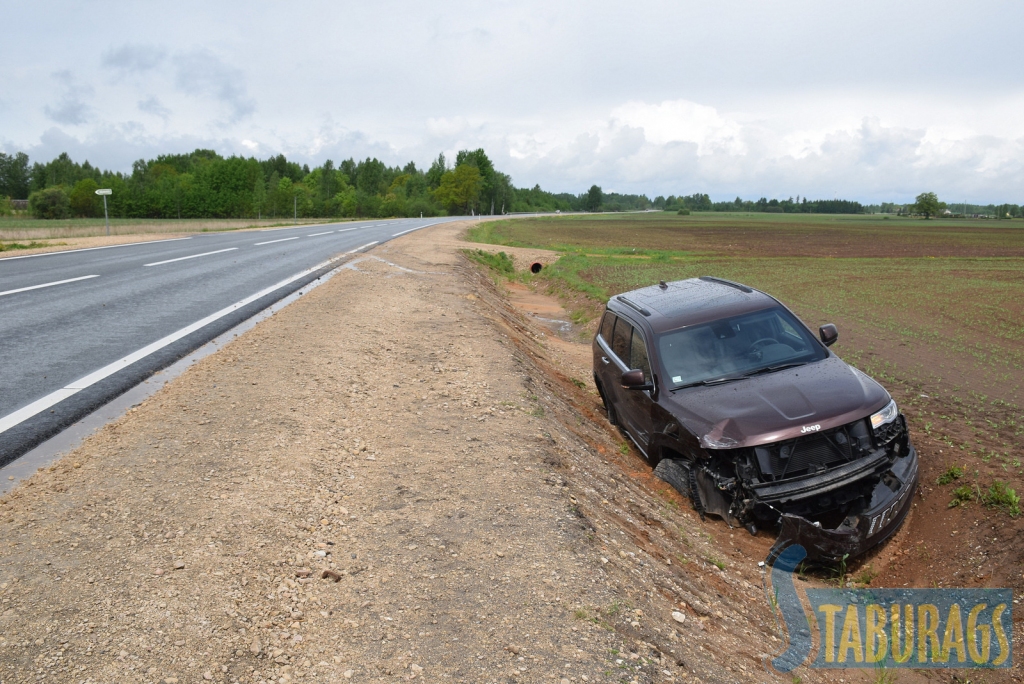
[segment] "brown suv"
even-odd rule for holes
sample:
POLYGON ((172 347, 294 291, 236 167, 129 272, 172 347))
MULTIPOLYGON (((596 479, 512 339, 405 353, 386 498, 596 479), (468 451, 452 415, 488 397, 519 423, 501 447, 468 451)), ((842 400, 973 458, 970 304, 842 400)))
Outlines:
POLYGON ((786 307, 771 296, 738 283, 708 276, 641 288, 610 299, 593 343, 595 381, 612 423, 621 427, 656 468, 655 473, 689 497, 702 518, 708 512, 756 533, 759 527, 781 527, 775 551, 794 541, 805 546, 809 558, 827 561, 860 554, 893 534, 907 514, 918 477, 917 456, 909 438, 905 420, 886 389, 827 349, 839 337, 835 325, 822 325, 817 337, 786 307))

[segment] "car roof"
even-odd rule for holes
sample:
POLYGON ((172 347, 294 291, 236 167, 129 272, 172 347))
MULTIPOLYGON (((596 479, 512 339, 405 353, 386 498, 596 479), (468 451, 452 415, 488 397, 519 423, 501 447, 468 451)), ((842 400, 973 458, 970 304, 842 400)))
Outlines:
POLYGON ((608 308, 618 313, 624 313, 637 320, 645 320, 653 331, 657 333, 737 315, 779 306, 779 302, 769 295, 739 283, 708 276, 649 286, 614 296, 608 301, 608 308))

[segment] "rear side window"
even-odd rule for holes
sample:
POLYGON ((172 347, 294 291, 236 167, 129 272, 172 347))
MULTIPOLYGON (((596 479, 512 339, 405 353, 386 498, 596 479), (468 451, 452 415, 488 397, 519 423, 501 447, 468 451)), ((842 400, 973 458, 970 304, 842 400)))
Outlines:
POLYGON ((632 326, 624 318, 615 317, 616 320, 613 333, 611 346, 614 354, 625 364, 629 362, 630 343, 632 335, 632 326))
POLYGON ((606 310, 602 323, 600 334, 604 341, 610 345, 612 341, 612 333, 616 317, 610 312, 606 310))
POLYGON ((650 382, 653 376, 652 375, 647 351, 644 340, 637 330, 633 328, 630 352, 630 358, 629 365, 630 369, 639 369, 643 371, 645 379, 650 382))

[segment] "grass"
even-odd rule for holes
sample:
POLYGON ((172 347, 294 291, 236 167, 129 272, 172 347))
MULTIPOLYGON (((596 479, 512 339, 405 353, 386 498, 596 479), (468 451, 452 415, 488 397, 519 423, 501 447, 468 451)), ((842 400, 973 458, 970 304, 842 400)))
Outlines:
POLYGON ((465 253, 468 258, 476 262, 486 266, 494 270, 510 279, 515 273, 514 262, 505 252, 492 253, 482 250, 466 250, 465 253))
POLYGON ((1015 490, 1009 487, 1005 482, 999 481, 995 481, 980 497, 983 504, 991 508, 998 508, 1004 511, 1012 517, 1017 517, 1021 515, 1020 505, 1020 499, 1015 490))
POLYGON ((955 465, 950 465, 937 479, 937 485, 947 485, 961 478, 965 473, 965 469, 955 465))
POLYGON ((32 249, 53 246, 58 246, 66 244, 61 242, 55 243, 51 243, 31 241, 27 243, 9 242, 8 243, 0 242, 0 252, 24 249, 32 249))
MULTIPOLYGON (((294 225, 294 221, 289 218, 263 219, 112 219, 110 221, 110 235, 188 233, 229 231, 250 228, 261 228, 294 225)), ((105 219, 84 219, 44 220, 22 217, 0 217, 0 240, 8 241, 92 237, 106 235, 105 219)), ((298 224, 310 224, 341 221, 345 219, 300 219, 298 224)))
POLYGON ((953 490, 953 498, 949 504, 949 508, 961 507, 966 505, 975 499, 975 487, 968 485, 963 485, 953 490))
MULTIPOLYGON (((793 309, 813 329, 826 322, 837 323, 841 337, 833 349, 843 358, 878 379, 894 393, 911 422, 912 432, 923 436, 967 468, 982 467, 988 479, 1024 480, 1024 414, 1021 410, 1024 387, 1024 221, 924 220, 897 217, 696 213, 687 217, 664 213, 499 220, 479 224, 468 233, 471 240, 501 245, 552 249, 562 252, 561 258, 534 277, 533 284, 563 298, 579 323, 599 316, 610 295, 659 282, 709 275, 740 281, 773 294, 793 309)), ((952 469, 940 475, 946 485, 957 481, 952 469)))

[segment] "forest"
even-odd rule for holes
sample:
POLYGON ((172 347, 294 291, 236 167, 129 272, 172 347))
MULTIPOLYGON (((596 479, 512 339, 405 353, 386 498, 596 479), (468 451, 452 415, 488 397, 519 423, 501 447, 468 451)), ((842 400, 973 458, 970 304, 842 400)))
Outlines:
POLYGON ((651 202, 645 195, 604 194, 596 185, 584 194, 553 194, 539 188, 515 188, 510 176, 497 170, 483 149, 459 151, 452 165, 442 153, 424 170, 413 163, 391 167, 373 157, 358 162, 351 158, 336 165, 331 159, 312 169, 280 155, 266 159, 220 156, 214 151, 200 149, 188 154, 164 155, 134 163, 131 174, 107 171, 85 162, 77 163, 65 153, 46 163, 30 163, 26 153, 0 154, 0 198, 7 199, 7 214, 13 199, 28 198, 29 211, 38 218, 94 217, 103 215, 102 199, 94 193, 99 187, 112 189, 108 208, 112 218, 303 218, 425 216, 597 210, 621 211, 649 209, 651 202))

